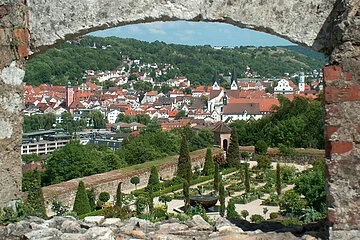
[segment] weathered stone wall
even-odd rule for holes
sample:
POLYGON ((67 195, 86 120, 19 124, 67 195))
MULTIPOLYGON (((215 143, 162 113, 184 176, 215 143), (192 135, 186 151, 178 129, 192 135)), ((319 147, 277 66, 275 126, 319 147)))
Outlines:
POLYGON ((325 34, 319 35, 320 29, 327 29, 327 19, 333 8, 334 0, 313 0, 297 1, 275 0, 270 1, 260 0, 84 0, 75 2, 71 0, 39 0, 35 1, 28 1, 32 46, 34 51, 42 50, 44 46, 50 46, 60 41, 95 30, 134 23, 145 22, 177 20, 208 21, 224 22, 241 27, 253 29, 277 35, 303 45, 312 46, 317 49, 322 49, 328 45, 328 39, 325 34))
MULTIPOLYGON (((134 189, 134 185, 130 183, 130 179, 134 176, 139 176, 140 182, 138 188, 146 187, 150 174, 150 168, 145 168, 129 172, 126 168, 124 169, 116 170, 109 172, 76 179, 61 183, 45 187, 43 189, 44 196, 47 203, 47 212, 49 216, 53 214, 51 210, 52 202, 54 200, 60 201, 64 205, 71 209, 74 203, 74 202, 79 181, 83 181, 87 189, 94 188, 97 197, 102 192, 108 192, 111 197, 110 202, 116 195, 117 187, 120 182, 122 182, 122 192, 129 192, 134 189)), ((177 170, 177 160, 156 166, 161 179, 169 179, 173 177, 177 170)), ((192 155, 192 168, 202 167, 205 159, 205 150, 199 150, 196 155, 192 155)))
POLYGON ((24 68, 25 59, 28 55, 29 34, 27 27, 27 15, 26 6, 22 4, 25 1, 12 1, 0 0, 0 207, 4 206, 21 197, 21 162, 20 151, 21 143, 22 121, 23 98, 22 81, 25 73, 24 68))
POLYGON ((327 166, 327 189, 328 219, 331 227, 330 232, 330 238, 335 239, 347 239, 360 236, 360 197, 359 192, 360 180, 360 118, 359 114, 360 110, 360 19, 360 1, 339 1, 331 15, 333 20, 332 30, 330 35, 334 49, 331 56, 330 64, 324 68, 325 94, 325 131, 327 166))
POLYGON ((359 193, 359 158, 360 154, 359 137, 359 118, 357 113, 360 109, 360 62, 360 2, 353 0, 316 0, 292 1, 276 0, 272 1, 256 0, 203 0, 199 1, 189 0, 85 0, 81 1, 57 0, 22 1, 18 0, 0 0, 0 177, 0 206, 20 197, 21 181, 21 165, 20 161, 22 93, 21 83, 24 75, 24 63, 30 53, 34 52, 39 53, 67 39, 95 30, 135 23, 169 20, 213 21, 224 22, 277 35, 294 42, 331 54, 331 64, 324 68, 325 92, 325 107, 326 113, 325 128, 327 156, 327 184, 329 213, 328 215, 331 226, 331 238, 336 239, 360 235, 359 227, 360 204, 359 193))

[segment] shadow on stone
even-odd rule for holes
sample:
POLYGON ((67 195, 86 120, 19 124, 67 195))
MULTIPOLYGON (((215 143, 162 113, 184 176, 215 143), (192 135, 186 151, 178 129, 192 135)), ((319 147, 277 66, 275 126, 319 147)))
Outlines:
POLYGON ((229 221, 239 227, 244 231, 253 231, 260 230, 263 232, 273 232, 282 233, 289 232, 298 237, 305 235, 309 235, 318 238, 324 239, 328 239, 328 228, 326 223, 326 219, 321 220, 317 222, 301 225, 292 225, 286 226, 279 222, 263 222, 259 224, 249 222, 245 220, 229 219, 229 221))

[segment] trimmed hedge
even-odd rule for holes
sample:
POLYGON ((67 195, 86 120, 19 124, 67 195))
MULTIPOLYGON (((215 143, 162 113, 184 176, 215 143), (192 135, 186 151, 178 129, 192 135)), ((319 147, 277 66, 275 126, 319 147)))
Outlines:
POLYGON ((84 214, 78 216, 78 219, 83 219, 88 216, 96 216, 103 215, 103 213, 105 209, 106 208, 102 209, 91 212, 84 214))
MULTIPOLYGON (((170 193, 179 190, 183 188, 183 184, 181 183, 182 184, 177 184, 159 191, 154 192, 153 195, 154 197, 161 196, 159 195, 170 193)), ((190 185, 194 185, 203 182, 213 179, 213 176, 201 176, 200 178, 194 179, 190 181, 190 185)), ((138 196, 142 194, 146 194, 146 192, 144 188, 136 190, 135 190, 131 192, 133 195, 138 196)), ((164 183, 161 183, 161 186, 164 186, 164 183)))

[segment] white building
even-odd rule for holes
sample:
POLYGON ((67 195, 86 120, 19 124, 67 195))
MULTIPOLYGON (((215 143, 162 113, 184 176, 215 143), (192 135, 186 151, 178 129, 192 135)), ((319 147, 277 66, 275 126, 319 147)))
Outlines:
POLYGON ((121 112, 117 110, 113 110, 111 111, 107 114, 107 118, 109 123, 113 124, 115 123, 118 116, 121 112))
POLYGON ((290 86, 289 81, 285 79, 281 79, 278 83, 278 84, 274 89, 274 93, 277 94, 292 94, 294 91, 294 89, 290 86))

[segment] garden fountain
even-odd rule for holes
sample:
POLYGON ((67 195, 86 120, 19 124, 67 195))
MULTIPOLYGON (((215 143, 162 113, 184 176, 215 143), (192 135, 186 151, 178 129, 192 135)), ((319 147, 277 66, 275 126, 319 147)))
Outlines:
POLYGON ((215 206, 218 200, 218 197, 215 195, 195 195, 190 197, 190 205, 192 206, 196 206, 197 204, 201 204, 203 208, 208 209, 215 206))

